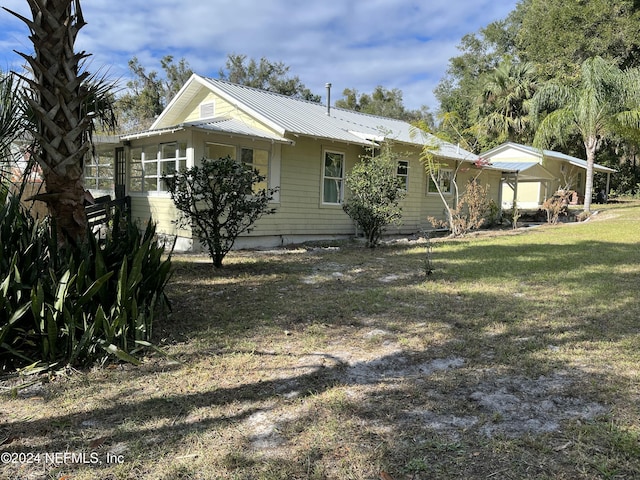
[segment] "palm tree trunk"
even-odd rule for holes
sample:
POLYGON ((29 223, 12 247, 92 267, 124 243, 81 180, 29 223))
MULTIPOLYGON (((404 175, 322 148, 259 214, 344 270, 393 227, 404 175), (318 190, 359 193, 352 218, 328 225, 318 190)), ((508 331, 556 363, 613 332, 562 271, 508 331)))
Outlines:
POLYGON ((585 186, 584 207, 584 212, 590 212, 590 209, 593 191, 594 167, 597 146, 597 138, 590 136, 585 140, 585 144, 587 163, 585 186))
POLYGON ((79 73, 82 60, 87 56, 84 52, 75 53, 74 46, 78 32, 85 24, 80 5, 80 0, 26 0, 30 7, 33 19, 26 18, 14 12, 10 12, 26 23, 31 32, 30 38, 34 46, 34 56, 20 54, 28 61, 34 78, 23 78, 29 85, 32 94, 27 99, 35 117, 32 133, 39 146, 32 154, 41 168, 47 192, 33 198, 46 202, 57 227, 58 240, 61 244, 74 245, 85 242, 88 230, 84 202, 85 193, 83 184, 84 156, 89 151, 90 145, 87 133, 91 125, 86 106, 89 93, 83 82, 90 76, 88 72, 79 73))

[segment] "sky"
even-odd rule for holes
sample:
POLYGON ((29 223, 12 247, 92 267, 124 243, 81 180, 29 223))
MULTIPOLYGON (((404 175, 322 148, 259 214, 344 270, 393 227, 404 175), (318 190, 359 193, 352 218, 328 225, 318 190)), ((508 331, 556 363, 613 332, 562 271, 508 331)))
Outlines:
MULTIPOLYGON (((92 72, 99 71, 125 84, 129 76, 128 61, 135 56, 146 69, 161 71, 160 58, 171 54, 176 61, 184 58, 195 73, 216 78, 229 53, 242 54, 257 60, 264 57, 273 62, 281 62, 290 67, 289 73, 300 78, 302 83, 325 101, 325 83, 332 83, 331 103, 340 98, 345 87, 369 94, 378 86, 402 91, 406 109, 417 109, 424 105, 436 112, 438 105, 432 91, 445 75, 450 59, 460 53, 457 47, 465 34, 475 33, 493 21, 504 19, 516 6, 518 0, 101 0, 83 0, 81 4, 87 25, 80 30, 75 50, 91 53, 86 69, 92 72)), ((24 62, 13 50, 32 54, 28 26, 8 12, 0 9, 0 70, 20 70, 24 62)), ((28 17, 30 13, 26 0, 0 0, 0 5, 28 17)))

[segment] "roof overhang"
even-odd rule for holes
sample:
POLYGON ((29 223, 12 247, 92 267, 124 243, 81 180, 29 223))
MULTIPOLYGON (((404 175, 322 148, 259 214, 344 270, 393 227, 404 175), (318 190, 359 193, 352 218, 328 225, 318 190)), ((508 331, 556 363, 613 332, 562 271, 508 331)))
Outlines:
POLYGON ((229 118, 220 118, 210 121, 200 121, 188 122, 168 128, 162 129, 152 129, 145 131, 124 135, 119 138, 123 141, 128 141, 174 133, 190 129, 210 133, 217 133, 233 137, 241 137, 291 145, 295 144, 294 141, 273 133, 253 127, 235 119, 229 118))
POLYGON ((553 180, 555 179, 554 175, 538 163, 539 162, 492 162, 492 167, 499 169, 505 174, 516 176, 517 174, 518 181, 540 181, 553 180))

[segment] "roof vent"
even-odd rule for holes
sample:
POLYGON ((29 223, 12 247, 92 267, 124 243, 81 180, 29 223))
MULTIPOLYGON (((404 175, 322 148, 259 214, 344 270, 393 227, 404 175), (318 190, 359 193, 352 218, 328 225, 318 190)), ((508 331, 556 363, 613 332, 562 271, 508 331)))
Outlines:
POLYGON ((325 88, 326 86, 327 94, 327 110, 326 114, 329 116, 330 116, 330 112, 331 90, 332 84, 330 83, 326 83, 325 88))
POLYGON ((214 118, 215 114, 215 103, 213 102, 206 102, 208 103, 204 103, 200 104, 200 119, 214 118))

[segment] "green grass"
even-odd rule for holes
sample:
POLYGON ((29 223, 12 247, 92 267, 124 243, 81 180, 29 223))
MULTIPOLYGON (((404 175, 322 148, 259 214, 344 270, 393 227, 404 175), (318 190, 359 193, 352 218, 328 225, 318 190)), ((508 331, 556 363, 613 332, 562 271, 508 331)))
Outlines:
MULTIPOLYGON (((371 251, 358 242, 308 245, 268 252, 232 252, 223 270, 214 270, 206 256, 176 255, 169 291, 174 310, 155 325, 156 341, 172 358, 151 354, 140 367, 112 365, 81 372, 62 369, 12 398, 8 389, 0 404, 0 449, 6 453, 88 452, 97 454, 103 464, 0 464, 1 478, 149 479, 378 479, 383 471, 394 479, 615 479, 640 477, 640 296, 640 202, 609 204, 588 222, 500 232, 482 232, 463 239, 432 239, 432 275, 425 277, 425 242, 394 242, 371 251), (122 459, 120 464, 106 464, 107 453, 122 459)), ((9 377, 1 383, 7 389, 23 379, 9 377)))

